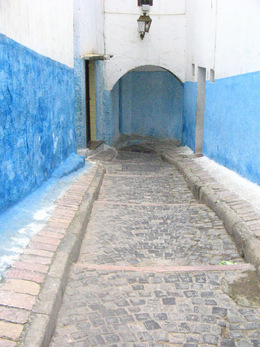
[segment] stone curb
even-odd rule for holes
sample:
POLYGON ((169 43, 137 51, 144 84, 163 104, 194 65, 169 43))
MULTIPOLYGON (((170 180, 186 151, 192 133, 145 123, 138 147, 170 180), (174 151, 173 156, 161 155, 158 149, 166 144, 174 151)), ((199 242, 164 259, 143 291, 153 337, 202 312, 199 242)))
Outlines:
MULTIPOLYGON (((260 280, 260 241, 248 225, 237 212, 232 209, 229 202, 222 196, 218 194, 218 190, 223 192, 220 187, 211 188, 218 185, 208 174, 207 179, 203 180, 200 176, 201 168, 193 160, 191 169, 191 158, 177 152, 176 155, 172 155, 165 153, 161 153, 162 160, 175 166, 182 175, 183 175, 196 199, 205 204, 216 213, 223 222, 226 229, 233 238, 240 253, 248 262, 254 265, 257 271, 259 280, 260 280)), ((243 206, 243 199, 236 197, 241 203, 243 206)))
POLYGON ((87 226, 94 202, 97 198, 106 169, 99 167, 84 197, 76 215, 69 227, 66 234, 57 250, 55 258, 47 275, 37 301, 33 309, 29 322, 28 329, 20 345, 26 347, 45 346, 49 346, 52 335, 55 328, 57 315, 59 310, 67 281, 70 267, 77 259, 86 227, 87 226))

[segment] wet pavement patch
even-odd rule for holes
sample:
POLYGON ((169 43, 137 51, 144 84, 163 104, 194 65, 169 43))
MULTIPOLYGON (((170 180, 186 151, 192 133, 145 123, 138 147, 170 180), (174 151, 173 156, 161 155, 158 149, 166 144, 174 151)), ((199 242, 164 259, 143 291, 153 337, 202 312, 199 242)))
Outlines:
POLYGON ((150 146, 139 144, 134 145, 126 146, 120 149, 122 151, 132 152, 137 153, 152 154, 156 154, 156 151, 152 148, 148 147, 150 146))
POLYGON ((226 279, 226 290, 229 296, 235 301, 242 306, 256 307, 260 307, 260 283, 254 271, 247 271, 243 273, 234 277, 230 274, 226 279))

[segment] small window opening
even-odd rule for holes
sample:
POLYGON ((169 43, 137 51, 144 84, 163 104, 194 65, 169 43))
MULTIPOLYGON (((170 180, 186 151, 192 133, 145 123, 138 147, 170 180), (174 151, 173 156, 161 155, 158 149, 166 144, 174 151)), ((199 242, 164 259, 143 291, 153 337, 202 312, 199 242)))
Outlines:
POLYGON ((212 69, 210 69, 210 81, 211 83, 215 83, 215 71, 212 69))
POLYGON ((152 6, 153 4, 153 0, 138 0, 138 6, 147 5, 148 5, 152 6))
POLYGON ((195 74, 195 64, 192 64, 192 75, 194 78, 195 74))
POLYGON ((204 121, 205 103, 206 80, 207 71, 206 68, 200 67, 198 67, 197 76, 198 76, 197 89, 197 104, 196 115, 195 136, 195 153, 198 154, 202 154, 203 146, 204 121))

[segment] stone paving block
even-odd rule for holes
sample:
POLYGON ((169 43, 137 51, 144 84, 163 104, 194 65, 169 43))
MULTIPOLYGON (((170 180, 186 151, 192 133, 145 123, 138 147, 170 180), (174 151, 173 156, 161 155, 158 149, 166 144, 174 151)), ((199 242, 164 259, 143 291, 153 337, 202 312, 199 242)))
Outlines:
POLYGON ((18 261, 14 263, 13 267, 17 269, 27 270, 37 272, 43 273, 47 273, 49 268, 49 266, 42 264, 29 264, 25 262, 21 261, 18 261))
MULTIPOLYGON (((54 228, 55 227, 51 227, 48 223, 47 221, 47 223, 43 230, 45 231, 57 233, 61 234, 65 234, 67 230, 68 229, 63 228, 59 226, 54 228)), ((79 207, 75 207, 76 211, 78 208, 79 207)))
POLYGON ((18 293, 22 293, 37 296, 39 293, 40 289, 40 285, 37 283, 31 281, 27 281, 18 279, 8 279, 1 288, 2 290, 11 291, 18 293))
MULTIPOLYGON (((63 229, 67 229, 69 226, 71 222, 72 221, 65 222, 61 222, 61 220, 49 220, 47 225, 49 225, 47 226, 53 229, 59 230, 63 229)), ((78 202, 77 205, 78 207, 80 204, 80 202, 78 202)), ((69 200, 70 202, 70 199, 69 200)))
POLYGON ((219 337, 214 335, 209 334, 205 334, 203 337, 203 341, 208 344, 213 345, 217 345, 218 343, 219 337))
POLYGON ((43 250, 48 251, 55 252, 57 248, 57 245, 43 243, 41 242, 31 242, 29 246, 29 248, 36 250, 43 250))
POLYGON ((54 254, 54 252, 46 251, 47 250, 42 250, 31 248, 27 248, 24 253, 25 254, 38 256, 43 257, 52 258, 54 254))
POLYGON ((0 321, 0 337, 3 338, 8 338, 14 340, 18 339, 19 338, 21 334, 23 329, 23 325, 0 321))
MULTIPOLYGON (((65 209, 61 207, 56 207, 56 208, 53 212, 50 220, 60 219, 60 218, 65 220, 66 221, 73 218, 75 214, 75 212, 69 209, 65 209)), ((78 195, 82 195, 80 196, 83 197, 82 194, 82 190, 79 194, 79 192, 77 192, 78 195)))
POLYGON ((6 321, 8 322, 24 324, 26 323, 29 317, 29 311, 24 310, 10 307, 0 306, 0 320, 6 321))
POLYGON ((56 239, 58 238, 43 236, 37 235, 33 237, 32 241, 38 243, 38 242, 43 243, 54 245, 59 245, 60 243, 60 239, 56 239))
POLYGON ((173 333, 169 334, 169 342, 173 344, 184 344, 186 341, 186 335, 177 333, 173 333))
POLYGON ((10 292, 1 290, 0 293, 0 305, 18 308, 29 310, 31 310, 36 300, 37 299, 33 296, 25 294, 19 293, 10 292))
POLYGON ((48 226, 52 227, 53 228, 57 227, 61 228, 61 227, 66 229, 67 228, 68 228, 71 223, 72 219, 73 218, 68 218, 70 219, 66 221, 62 218, 57 219, 59 218, 55 219, 49 219, 48 222, 48 226))
POLYGON ((0 347, 12 347, 16 346, 16 343, 9 340, 1 339, 0 337, 0 347))
POLYGON ((45 277, 43 274, 36 272, 25 270, 13 269, 9 269, 6 274, 6 278, 9 278, 26 280, 38 283, 43 283, 45 277))
POLYGON ((23 254, 20 259, 23 263, 24 262, 32 264, 37 264, 50 265, 52 260, 53 259, 49 258, 37 256, 25 254, 23 254))
POLYGON ((61 239, 65 236, 61 233, 56 232, 52 231, 49 231, 44 229, 40 231, 39 231, 37 235, 40 236, 45 237, 59 239, 61 239))

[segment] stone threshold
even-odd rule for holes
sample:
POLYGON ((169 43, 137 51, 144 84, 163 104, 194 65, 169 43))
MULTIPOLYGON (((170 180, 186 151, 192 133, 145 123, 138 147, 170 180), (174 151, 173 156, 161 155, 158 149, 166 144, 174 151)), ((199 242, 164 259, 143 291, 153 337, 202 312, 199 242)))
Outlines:
POLYGON ((243 263, 231 265, 209 265, 187 266, 149 266, 143 267, 135 266, 131 266, 105 265, 101 264, 101 265, 85 263, 77 263, 73 265, 74 269, 86 270, 109 271, 116 272, 114 271, 137 272, 144 273, 142 272, 155 273, 173 273, 180 272, 182 273, 187 272, 191 273, 192 272, 198 272, 219 271, 217 272, 223 271, 227 272, 228 271, 245 271, 249 270, 254 271, 255 269, 253 265, 243 263))

